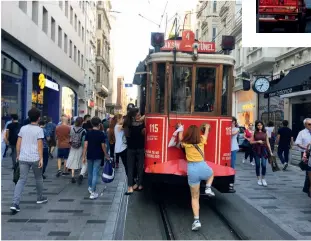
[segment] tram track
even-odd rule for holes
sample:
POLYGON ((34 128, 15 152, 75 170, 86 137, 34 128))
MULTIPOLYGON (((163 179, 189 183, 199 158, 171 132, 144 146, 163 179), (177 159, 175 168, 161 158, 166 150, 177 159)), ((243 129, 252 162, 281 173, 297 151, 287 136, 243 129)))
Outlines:
MULTIPOLYGON (((163 240, 177 240, 188 239, 205 240, 222 239, 220 235, 215 235, 215 233, 221 232, 225 233, 223 239, 241 240, 246 238, 236 232, 234 228, 231 224, 215 207, 211 205, 210 198, 202 198, 201 205, 200 216, 203 221, 202 228, 198 231, 191 231, 191 224, 192 216, 191 205, 189 205, 187 209, 182 208, 184 206, 180 206, 177 210, 173 207, 165 200, 165 196, 156 196, 156 202, 160 215, 161 225, 163 230, 162 232, 163 240), (187 210, 181 213, 180 207, 182 210, 187 210), (205 219, 208 217, 208 224, 205 219), (209 225, 214 222, 215 222, 215 225, 209 225), (220 231, 221 229, 226 231, 220 231)), ((180 203, 186 204, 185 200, 177 195, 172 195, 175 197, 175 201, 183 201, 180 203)))

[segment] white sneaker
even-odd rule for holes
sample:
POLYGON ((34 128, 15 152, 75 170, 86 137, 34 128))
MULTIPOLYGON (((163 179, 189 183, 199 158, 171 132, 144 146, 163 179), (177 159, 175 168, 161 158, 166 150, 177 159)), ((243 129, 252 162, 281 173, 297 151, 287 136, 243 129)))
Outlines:
POLYGON ((243 159, 242 161, 243 165, 246 161, 246 159, 243 159))
POLYGON ((88 191, 91 195, 92 193, 92 188, 90 187, 88 187, 88 191))
POLYGON ((265 179, 262 179, 262 185, 266 187, 267 185, 267 183, 265 179))
POLYGON ((252 166, 255 166, 255 164, 253 160, 251 163, 252 166))
POLYGON ((201 224, 199 220, 195 220, 192 225, 192 231, 196 231, 200 229, 201 228, 201 224))
POLYGON ((262 186, 263 184, 261 179, 259 179, 257 183, 258 183, 259 186, 262 186))
POLYGON ((205 194, 207 194, 209 196, 214 197, 215 195, 215 194, 212 190, 211 188, 206 188, 205 190, 205 194))
POLYGON ((92 192, 90 196, 90 199, 94 199, 98 198, 99 194, 98 196, 98 193, 92 192))

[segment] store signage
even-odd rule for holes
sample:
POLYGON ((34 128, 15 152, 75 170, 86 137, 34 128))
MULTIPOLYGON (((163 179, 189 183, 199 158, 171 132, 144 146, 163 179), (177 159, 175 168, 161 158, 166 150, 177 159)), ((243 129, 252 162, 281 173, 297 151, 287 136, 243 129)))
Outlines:
POLYGON ((254 108, 254 104, 250 104, 252 103, 248 104, 242 105, 242 110, 250 110, 254 108))
POLYGON ((88 105, 88 106, 93 108, 95 106, 95 102, 93 100, 89 100, 88 105))
POLYGON ((55 91, 59 91, 59 87, 58 84, 47 79, 45 79, 45 87, 55 90, 55 91))
POLYGON ((39 85, 40 89, 44 89, 45 85, 45 81, 46 83, 44 74, 41 73, 38 78, 39 82, 39 85))

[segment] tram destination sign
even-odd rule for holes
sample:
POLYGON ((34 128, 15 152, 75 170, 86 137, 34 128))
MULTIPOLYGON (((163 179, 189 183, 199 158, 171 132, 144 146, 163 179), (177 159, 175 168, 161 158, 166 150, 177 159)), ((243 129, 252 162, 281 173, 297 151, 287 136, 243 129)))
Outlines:
MULTIPOLYGON (((172 51, 176 45, 176 49, 177 51, 186 52, 193 52, 193 50, 192 45, 184 45, 182 44, 182 40, 165 40, 165 44, 164 45, 161 49, 161 51, 172 51)), ((198 43, 198 53, 214 53, 215 51, 215 43, 213 42, 200 42, 196 41, 193 43, 198 43)))

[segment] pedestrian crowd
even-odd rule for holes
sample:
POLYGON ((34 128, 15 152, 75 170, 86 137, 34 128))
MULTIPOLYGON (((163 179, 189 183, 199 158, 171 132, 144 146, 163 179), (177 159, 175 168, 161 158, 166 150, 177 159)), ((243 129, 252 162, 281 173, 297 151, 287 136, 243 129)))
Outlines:
POLYGON ((33 169, 36 184, 37 196, 37 203, 39 204, 48 202, 47 197, 43 196, 43 180, 47 178, 46 171, 48 168, 49 159, 53 159, 55 150, 57 149, 57 164, 56 177, 67 176, 71 176, 71 183, 77 183, 80 185, 87 175, 88 191, 90 194, 90 199, 96 199, 99 195, 96 185, 98 180, 98 174, 101 166, 104 166, 107 160, 112 161, 115 168, 119 168, 119 160, 121 159, 124 166, 128 184, 128 189, 125 195, 131 195, 135 191, 143 191, 143 179, 145 127, 144 116, 140 115, 139 109, 129 105, 127 116, 118 114, 111 118, 107 118, 103 120, 96 116, 85 115, 84 118, 80 117, 69 118, 62 114, 60 121, 56 126, 50 117, 41 117, 41 112, 35 108, 29 110, 27 119, 23 124, 19 123, 17 114, 10 115, 12 120, 2 127, 2 157, 6 156, 7 149, 11 149, 12 167, 13 170, 19 169, 19 177, 15 187, 13 199, 10 209, 14 212, 20 212, 19 204, 27 179, 30 169, 33 169))
MULTIPOLYGON (((289 123, 286 119, 282 121, 282 126, 277 130, 272 121, 269 121, 266 128, 264 122, 259 120, 254 123, 249 123, 244 132, 244 140, 241 146, 245 153, 242 163, 246 163, 248 158, 251 165, 255 166, 257 180, 257 184, 261 186, 267 187, 266 175, 267 167, 267 162, 271 163, 274 156, 275 151, 281 162, 283 171, 286 171, 288 167, 290 150, 291 150, 295 144, 299 149, 301 153, 301 161, 299 165, 303 171, 306 171, 306 175, 303 190, 311 199, 311 159, 310 155, 311 145, 311 118, 306 118, 303 122, 305 128, 300 131, 295 141, 292 130, 288 127, 289 123)), ((234 116, 232 119, 232 130, 231 153, 231 166, 235 169, 236 153, 240 148, 238 144, 238 135, 240 131, 239 127, 237 124, 237 120, 234 116)))

